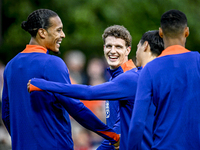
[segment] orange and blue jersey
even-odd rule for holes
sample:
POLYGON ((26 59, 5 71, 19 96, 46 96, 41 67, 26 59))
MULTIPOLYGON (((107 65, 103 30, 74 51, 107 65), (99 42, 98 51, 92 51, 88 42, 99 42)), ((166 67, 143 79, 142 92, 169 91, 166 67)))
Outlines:
MULTIPOLYGON (((106 123, 109 127, 113 128, 113 129, 116 133, 121 134, 120 123, 120 114, 119 105, 119 101, 112 101, 106 100, 105 103, 106 122, 106 123)), ((130 60, 121 65, 122 66, 113 70, 109 68, 106 70, 110 73, 111 77, 110 80, 112 80, 120 74, 129 70, 133 69, 133 67, 136 71, 137 69, 132 60, 130 58, 130 60)), ((114 146, 110 145, 108 140, 104 140, 101 144, 97 149, 98 150, 115 150, 114 146)))
MULTIPOLYGON (((137 71, 134 69, 129 70, 124 73, 121 67, 117 69, 110 73, 113 77, 114 78, 110 81, 99 85, 94 86, 82 85, 75 84, 73 85, 64 84, 56 82, 51 82, 41 79, 36 79, 36 78, 31 80, 30 89, 30 91, 34 91, 34 87, 36 87, 43 90, 48 90, 53 92, 57 92, 63 95, 79 99, 86 100, 107 100, 111 101, 113 100, 119 102, 120 118, 121 134, 120 145, 120 149, 125 150, 127 147, 127 140, 130 121, 134 104, 135 97, 137 84, 139 73, 141 69, 137 71), (122 74, 115 76, 119 73, 122 73, 122 74)), ((152 116, 149 116, 147 126, 145 132, 144 137, 142 142, 138 144, 138 147, 145 149, 150 149, 153 140, 152 137, 153 115, 155 109, 152 109, 152 116)), ((115 115, 117 116, 117 112, 115 115)))
POLYGON ((129 131, 128 146, 128 150, 134 150, 138 144, 142 139, 145 123, 149 108, 150 104, 153 103, 156 107, 155 118, 153 128, 153 142, 152 149, 188 150, 189 149, 200 149, 200 116, 199 118, 200 110, 200 85, 199 87, 200 79, 200 54, 197 52, 192 52, 179 45, 175 45, 167 48, 163 51, 159 57, 150 62, 145 66, 141 72, 139 77, 135 103, 132 117, 129 131))
POLYGON ((111 142, 112 144, 119 140, 119 136, 110 128, 98 119, 89 109, 85 107, 83 103, 77 100, 55 93, 43 91, 35 91, 29 94, 27 90, 27 84, 30 78, 42 78, 46 80, 59 82, 67 84, 71 84, 70 82, 68 69, 62 59, 56 56, 47 54, 48 51, 44 47, 35 45, 27 45, 25 50, 15 56, 6 66, 4 73, 4 83, 2 99, 2 119, 7 129, 11 136, 13 150, 39 150, 43 149, 54 150, 73 150, 73 141, 71 135, 71 125, 69 115, 86 128, 93 131, 111 142))

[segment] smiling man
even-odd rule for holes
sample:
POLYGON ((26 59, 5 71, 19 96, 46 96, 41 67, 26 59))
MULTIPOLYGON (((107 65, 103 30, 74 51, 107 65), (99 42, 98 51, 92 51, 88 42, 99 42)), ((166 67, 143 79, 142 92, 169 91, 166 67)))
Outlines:
POLYGON ((63 60, 56 56, 47 54, 48 50, 58 53, 62 39, 66 36, 64 35, 62 22, 58 15, 53 11, 46 9, 40 9, 33 12, 28 16, 27 21, 22 22, 22 28, 31 34, 31 38, 29 43, 23 51, 15 56, 7 65, 4 74, 4 83, 2 101, 2 119, 7 129, 11 136, 12 142, 12 149, 15 150, 73 150, 73 141, 71 135, 71 127, 69 115, 86 128, 93 131, 108 140, 113 144, 119 141, 119 135, 115 133, 112 129, 107 126, 102 122, 88 109, 84 106, 82 102, 61 95, 48 92, 33 92, 29 95, 27 88, 27 83, 29 79, 35 77, 42 78, 47 80, 61 82, 67 84, 71 84, 68 70, 63 60), (61 98, 64 102, 57 100, 61 98))
POLYGON ((105 38, 104 53, 105 57, 110 68, 111 69, 115 69, 123 64, 128 61, 128 56, 131 50, 131 47, 127 45, 126 44, 125 40, 123 40, 123 39, 112 36, 109 36, 105 38))
MULTIPOLYGON (((114 26, 110 26, 104 30, 104 32, 102 36, 104 44, 104 56, 109 66, 108 72, 111 74, 110 82, 111 81, 120 74, 127 71, 132 69, 137 70, 136 66, 135 65, 131 59, 129 61, 128 56, 131 51, 131 47, 132 39, 130 32, 123 26, 117 25, 112 25, 114 26)), ((120 124, 120 114, 119 101, 110 101, 108 96, 107 98, 108 98, 105 103, 106 118, 106 122, 108 126, 114 129, 116 133, 121 133, 120 124)), ((98 150, 114 150, 114 146, 110 145, 108 140, 104 140, 100 146, 99 145, 98 150)), ((102 96, 102 101, 106 99, 103 96, 108 93, 104 93, 102 94, 97 89, 96 94, 100 95, 100 93, 102 96)), ((99 97, 94 95, 94 96, 95 97, 91 96, 96 99, 101 98, 99 97)), ((105 90, 109 93, 111 90, 107 88, 105 90)), ((120 144, 121 146, 121 142, 120 140, 120 144)))

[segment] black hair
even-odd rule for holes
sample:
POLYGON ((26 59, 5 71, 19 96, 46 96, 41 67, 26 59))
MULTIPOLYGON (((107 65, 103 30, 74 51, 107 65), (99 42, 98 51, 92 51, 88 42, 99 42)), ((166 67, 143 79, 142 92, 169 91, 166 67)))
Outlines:
POLYGON ((114 25, 112 26, 111 26, 105 29, 104 32, 102 36, 104 42, 105 44, 105 39, 109 36, 114 36, 116 38, 120 38, 124 40, 127 47, 131 46, 132 38, 129 31, 123 26, 119 25, 114 25))
POLYGON ((36 37, 38 30, 38 29, 42 28, 44 29, 48 29, 51 25, 49 20, 51 17, 55 17, 58 16, 54 11, 47 9, 39 9, 34 11, 28 16, 27 21, 23 21, 21 25, 22 29, 24 29, 24 30, 29 32, 30 33, 32 37, 36 37))
POLYGON ((186 26, 187 28, 187 19, 186 15, 182 12, 178 10, 170 10, 166 12, 161 16, 161 22, 160 20, 161 27, 163 31, 163 32, 166 36, 175 37, 179 36, 184 30, 186 26))
POLYGON ((152 30, 154 31, 149 31, 144 33, 140 41, 141 45, 143 45, 146 40, 150 46, 150 49, 152 53, 153 54, 157 56, 161 54, 161 53, 164 49, 164 45, 163 40, 159 35, 159 31, 157 30, 152 30))

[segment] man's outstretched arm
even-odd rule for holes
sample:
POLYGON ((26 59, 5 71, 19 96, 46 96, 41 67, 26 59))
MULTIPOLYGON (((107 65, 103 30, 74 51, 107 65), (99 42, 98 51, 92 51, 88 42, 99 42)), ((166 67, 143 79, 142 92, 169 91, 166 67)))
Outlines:
POLYGON ((31 79, 29 86, 28 85, 29 92, 43 90, 47 90, 47 91, 59 93, 66 96, 78 99, 85 100, 128 100, 133 97, 135 97, 136 84, 137 84, 138 74, 135 72, 128 71, 128 72, 122 74, 118 76, 111 81, 99 85, 93 86, 87 85, 71 84, 67 84, 56 82, 49 81, 42 79, 35 78, 31 79))

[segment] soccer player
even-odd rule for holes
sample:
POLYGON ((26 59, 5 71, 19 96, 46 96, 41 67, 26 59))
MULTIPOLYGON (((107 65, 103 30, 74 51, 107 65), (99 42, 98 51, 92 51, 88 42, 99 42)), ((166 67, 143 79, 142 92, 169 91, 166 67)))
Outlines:
MULTIPOLYGON (((109 68, 107 69, 111 76, 110 81, 120 74, 134 68, 134 70, 138 70, 137 69, 135 65, 131 59, 128 60, 128 56, 131 50, 132 37, 131 36, 130 32, 123 26, 118 25, 114 25, 105 29, 103 34, 102 36, 104 44, 104 56, 109 66, 109 68), (118 67, 121 66, 120 68, 118 67)), ((117 101, 109 101, 105 99, 103 100, 106 100, 105 104, 106 118, 106 122, 109 127, 113 128, 115 132, 119 134, 121 133, 120 128, 120 121, 119 102, 117 101)), ((111 145, 110 145, 108 140, 104 140, 101 144, 97 149, 98 150, 114 150, 115 148, 111 145)))
POLYGON ((185 48, 186 39, 189 34, 189 29, 187 26, 187 19, 185 14, 178 10, 169 10, 162 15, 160 23, 159 33, 163 40, 165 49, 158 58, 148 63, 140 74, 138 82, 138 86, 134 108, 129 131, 128 150, 133 150, 142 139, 144 129, 150 103, 154 103, 156 107, 155 117, 153 129, 153 142, 152 149, 162 149, 179 150, 200 149, 200 116, 199 118, 200 110, 200 70, 199 66, 200 62, 200 54, 197 52, 191 52, 185 48))
MULTIPOLYGON (((132 113, 135 96, 137 84, 138 77, 140 70, 136 71, 133 69, 119 75, 109 82, 94 86, 80 85, 70 85, 59 83, 51 82, 41 79, 32 79, 30 83, 30 91, 39 90, 47 90, 60 93, 64 95, 76 98, 91 100, 99 100, 108 99, 109 101, 118 100, 120 107, 120 118, 121 130, 120 149, 124 150, 127 149, 127 140, 130 121, 132 113)), ((154 31, 149 31, 144 34, 143 35, 137 46, 136 59, 137 57, 137 66, 143 66, 150 61, 154 59, 161 53, 164 48, 163 40, 160 38, 158 30, 154 31)), ((144 134, 143 141, 138 144, 138 148, 146 149, 150 149, 152 142, 152 128, 155 108, 152 103, 150 110, 152 112, 149 115, 144 134)), ((122 72, 122 68, 118 66, 118 68, 112 71, 112 75, 118 74, 122 72)))
POLYGON ((107 139, 113 144, 119 141, 119 135, 115 133, 112 129, 107 126, 96 117, 89 109, 84 106, 82 102, 55 93, 45 92, 32 92, 30 95, 27 90, 27 83, 30 78, 36 77, 45 79, 51 81, 55 81, 67 84, 70 84, 70 82, 68 70, 63 60, 56 56, 47 54, 49 50, 53 52, 59 52, 60 45, 65 35, 63 31, 63 25, 61 20, 55 12, 47 9, 40 9, 33 12, 28 16, 27 21, 22 22, 22 28, 31 34, 31 38, 29 43, 24 50, 15 56, 6 66, 4 74, 4 83, 2 101, 2 119, 7 129, 11 136, 12 142, 12 150, 45 150, 43 149, 51 150, 73 150, 73 141, 71 135, 71 126, 69 116, 70 115, 82 125, 107 139))

